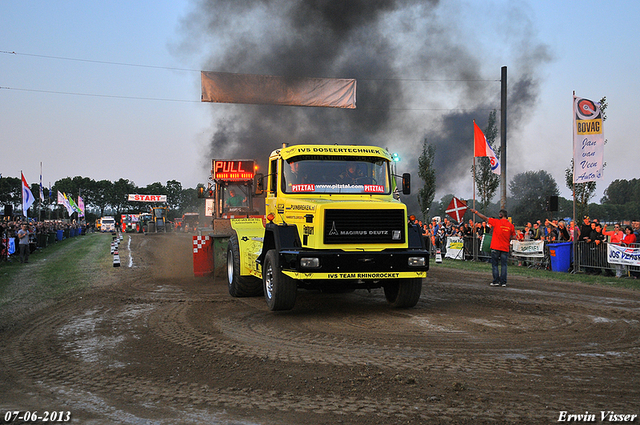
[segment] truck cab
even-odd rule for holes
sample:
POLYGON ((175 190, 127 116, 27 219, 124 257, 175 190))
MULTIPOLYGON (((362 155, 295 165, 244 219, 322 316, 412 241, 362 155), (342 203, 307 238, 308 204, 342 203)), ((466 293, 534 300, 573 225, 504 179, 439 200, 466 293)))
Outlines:
MULTIPOLYGON (((251 283, 248 275, 262 280, 262 290, 270 310, 285 310, 294 307, 297 288, 344 291, 354 289, 384 288, 386 298, 394 307, 413 307, 419 300, 422 284, 429 266, 427 253, 418 227, 408 223, 406 205, 394 198, 395 180, 390 168, 391 156, 385 149, 372 146, 300 145, 275 150, 270 156, 268 173, 260 185, 266 193, 265 203, 266 225, 246 220, 230 220, 236 233, 229 241, 228 261, 230 294, 242 297, 250 286, 257 293, 257 282, 251 283), (240 257, 236 268, 234 255, 240 257)), ((409 193, 409 175, 403 175, 403 193, 409 193)))
POLYGON ((101 218, 100 232, 115 232, 116 230, 116 225, 115 218, 112 216, 105 216, 101 218))

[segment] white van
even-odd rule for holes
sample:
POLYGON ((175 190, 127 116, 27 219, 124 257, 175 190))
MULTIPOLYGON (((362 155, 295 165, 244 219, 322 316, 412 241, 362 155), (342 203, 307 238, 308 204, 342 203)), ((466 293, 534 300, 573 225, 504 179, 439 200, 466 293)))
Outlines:
POLYGON ((114 232, 115 230, 115 221, 114 217, 110 216, 105 216, 101 218, 101 224, 100 228, 101 232, 114 232))

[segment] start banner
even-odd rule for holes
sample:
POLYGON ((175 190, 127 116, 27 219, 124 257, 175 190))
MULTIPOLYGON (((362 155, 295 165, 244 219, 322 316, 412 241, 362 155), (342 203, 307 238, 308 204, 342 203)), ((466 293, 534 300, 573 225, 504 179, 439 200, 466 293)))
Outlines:
POLYGON ((129 194, 128 197, 128 201, 149 202, 167 202, 167 195, 155 195, 133 194, 129 194))
POLYGON ((609 243, 608 246, 608 262, 614 264, 619 264, 633 266, 640 266, 640 247, 630 247, 617 245, 609 243))

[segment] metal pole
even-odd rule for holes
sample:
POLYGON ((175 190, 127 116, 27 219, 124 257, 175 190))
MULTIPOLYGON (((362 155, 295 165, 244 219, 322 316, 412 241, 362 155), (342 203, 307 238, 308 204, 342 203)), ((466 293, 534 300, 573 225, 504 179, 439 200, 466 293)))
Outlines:
MULTIPOLYGON (((574 261, 573 264, 573 268, 572 273, 577 273, 580 268, 575 266, 580 264, 577 257, 577 247, 578 239, 576 239, 576 230, 579 229, 578 226, 579 221, 576 216, 576 202, 575 179, 575 157, 572 162, 574 167, 572 171, 572 177, 573 181, 572 185, 573 205, 573 211, 574 229, 572 233, 573 242, 572 247, 574 261)), ((575 101, 575 91, 573 91, 572 102, 572 154, 572 159, 575 153, 575 136, 574 125, 573 123, 575 119, 574 107, 575 101)))
POLYGON ((507 67, 503 66, 501 69, 501 127, 500 131, 501 139, 500 157, 501 167, 501 209, 507 209, 507 152, 506 154, 507 146, 507 67))
MULTIPOLYGON (((473 252, 473 261, 478 261, 478 249, 476 241, 477 237, 476 224, 476 215, 474 212, 473 216, 472 242, 473 252)), ((475 212, 476 208, 476 191, 475 187, 476 181, 476 166, 475 153, 474 151, 473 164, 473 208, 475 212)), ((474 122, 475 124, 475 119, 474 122)), ((475 146, 474 149, 475 151, 475 146)))

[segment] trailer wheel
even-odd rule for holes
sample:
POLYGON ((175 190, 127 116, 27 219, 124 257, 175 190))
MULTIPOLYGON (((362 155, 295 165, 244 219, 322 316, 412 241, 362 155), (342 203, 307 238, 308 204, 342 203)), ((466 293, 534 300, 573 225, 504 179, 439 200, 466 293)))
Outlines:
POLYGON ((262 283, 259 279, 252 276, 240 276, 240 264, 239 245, 236 233, 235 234, 230 237, 227 249, 227 270, 229 294, 234 297, 249 297, 262 295, 263 289, 262 283))
POLYGON ((277 251, 272 249, 267 252, 264 263, 263 274, 264 294, 269 310, 274 311, 285 310, 289 310, 293 308, 296 300, 297 290, 297 284, 295 280, 282 273, 279 266, 279 260, 277 251))
POLYGON ((383 287, 386 299, 394 308, 410 308, 415 306, 419 300, 422 288, 422 278, 412 278, 410 279, 401 279, 387 283, 383 287))

